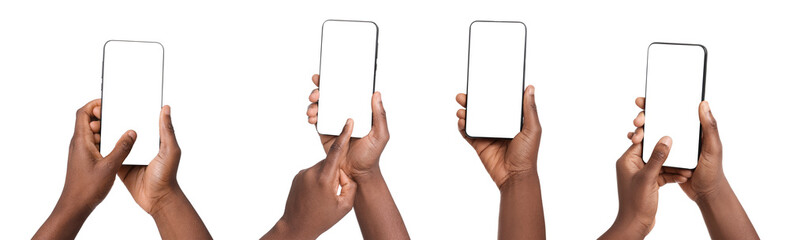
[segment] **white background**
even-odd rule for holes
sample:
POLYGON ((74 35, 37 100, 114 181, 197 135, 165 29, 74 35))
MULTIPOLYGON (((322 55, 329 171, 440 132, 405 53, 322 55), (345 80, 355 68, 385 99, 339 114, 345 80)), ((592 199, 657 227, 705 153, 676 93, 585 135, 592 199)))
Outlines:
MULTIPOLYGON (((626 136, 638 111, 633 98, 643 95, 647 45, 654 41, 702 43, 709 49, 707 97, 720 126, 726 175, 761 236, 766 239, 786 238, 785 217, 789 212, 785 173, 788 126, 784 124, 789 58, 786 7, 753 1, 741 5, 710 2, 665 1, 648 3, 622 2, 553 1, 549 3, 476 1, 312 2, 243 3, 226 1, 220 4, 143 2, 125 3, 93 2, 89 3, 24 1, 23 5, 0 4, 0 157, 0 236, 10 239, 30 238, 50 213, 62 189, 75 109, 100 96, 101 48, 107 39, 160 40, 166 47, 165 104, 171 104, 174 123, 183 154, 178 180, 216 239, 254 239, 264 234, 281 215, 293 174, 325 157, 314 128, 306 122, 307 96, 314 87, 309 77, 318 71, 321 23, 328 18, 373 20, 380 26, 377 84, 388 113, 391 139, 381 159, 381 167, 413 239, 491 239, 496 237, 499 193, 475 154, 457 132, 455 94, 465 90, 468 23, 476 19, 519 20, 528 25, 527 81, 536 85, 537 104, 544 130, 539 157, 539 165, 548 236, 553 239, 594 239, 608 228, 618 212, 614 162, 629 145, 626 136)), ((80 239, 126 239, 159 238, 154 222, 133 200, 118 180, 110 193, 82 227, 80 239)), ((648 238, 709 238, 698 209, 675 184, 661 189, 657 223, 648 238)), ((322 236, 326 239, 362 238, 352 212, 322 236)))

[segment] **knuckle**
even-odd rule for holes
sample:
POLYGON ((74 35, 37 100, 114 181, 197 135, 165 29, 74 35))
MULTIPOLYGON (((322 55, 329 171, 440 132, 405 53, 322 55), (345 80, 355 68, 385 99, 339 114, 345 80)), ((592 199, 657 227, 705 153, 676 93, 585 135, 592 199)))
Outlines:
POLYGON ((329 149, 329 152, 340 151, 342 148, 344 144, 338 139, 339 140, 335 140, 334 144, 333 142, 329 149))
POLYGON ((180 157, 182 153, 182 152, 179 146, 178 147, 177 145, 173 147, 171 151, 171 154, 176 157, 180 157))
POLYGON ((166 121, 165 126, 169 131, 174 133, 174 126, 171 121, 166 121))
POLYGON ((353 205, 351 201, 341 201, 339 204, 341 209, 344 211, 350 211, 353 205))
POLYGON ((667 146, 663 145, 661 145, 661 148, 656 151, 653 155, 652 157, 656 159, 665 159, 667 155, 666 151, 667 146))
POLYGON ((130 151, 132 147, 131 139, 127 139, 129 138, 126 139, 122 141, 121 142, 120 146, 123 151, 130 151))
POLYGON ((712 118, 710 121, 710 128, 716 130, 718 129, 718 124, 716 119, 712 118))

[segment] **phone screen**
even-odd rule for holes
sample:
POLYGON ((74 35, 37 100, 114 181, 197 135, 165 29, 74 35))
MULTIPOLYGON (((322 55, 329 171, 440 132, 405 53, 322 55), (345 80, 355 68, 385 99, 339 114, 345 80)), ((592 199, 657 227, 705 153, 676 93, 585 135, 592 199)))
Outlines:
POLYGON ((351 117, 354 121, 354 128, 351 136, 357 138, 366 136, 370 131, 372 124, 372 109, 371 100, 375 85, 375 74, 376 68, 378 27, 374 22, 363 21, 328 20, 323 23, 322 31, 319 87, 320 91, 319 106, 317 120, 317 130, 320 134, 337 135, 341 133, 347 119, 351 117))
POLYGON ((670 136, 672 140, 672 147, 664 166, 692 169, 697 166, 701 132, 697 106, 704 100, 704 92, 707 51, 702 45, 687 44, 653 43, 648 48, 644 134, 643 145, 643 158, 646 162, 651 155, 656 143, 664 136, 670 136))
POLYGON ((476 21, 471 24, 469 34, 466 121, 465 133, 471 137, 498 138, 512 138, 521 131, 523 93, 525 82, 525 64, 526 26, 521 22, 476 21))
POLYGON ((122 41, 111 40, 105 43, 102 77, 101 137, 100 152, 105 156, 111 152, 115 146, 117 140, 128 130, 136 130, 137 138, 131 152, 123 163, 127 165, 146 165, 157 155, 159 148, 159 115, 162 105, 162 96, 164 49, 160 43, 152 42, 122 41))

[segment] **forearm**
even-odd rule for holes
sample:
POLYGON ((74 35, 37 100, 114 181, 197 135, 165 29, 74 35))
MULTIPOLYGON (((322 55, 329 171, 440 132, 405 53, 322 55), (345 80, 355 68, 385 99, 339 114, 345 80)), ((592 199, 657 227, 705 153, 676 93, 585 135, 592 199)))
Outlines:
POLYGON ((499 239, 546 239, 544 217, 539 179, 537 172, 523 172, 510 176, 507 181, 503 183, 500 189, 501 195, 499 221, 499 239))
POLYGON ((156 211, 151 213, 156 223, 162 239, 211 239, 211 236, 202 220, 182 191, 178 189, 163 199, 161 207, 156 211))
POLYGON ((759 239, 758 235, 747 215, 744 209, 738 200, 734 192, 726 180, 717 190, 701 196, 697 200, 697 204, 700 209, 712 239, 759 239))
POLYGON ((364 175, 353 177, 358 184, 354 207, 358 222, 364 239, 410 239, 404 223, 380 170, 376 168, 364 175))
POLYGON ((73 204, 61 197, 53 211, 45 222, 31 239, 74 239, 78 233, 81 227, 93 209, 88 206, 79 206, 79 204, 73 204))

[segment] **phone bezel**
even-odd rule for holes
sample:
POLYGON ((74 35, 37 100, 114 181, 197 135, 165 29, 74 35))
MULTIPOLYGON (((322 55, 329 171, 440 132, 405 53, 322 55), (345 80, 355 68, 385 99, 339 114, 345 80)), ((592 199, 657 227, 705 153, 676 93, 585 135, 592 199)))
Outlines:
MULTIPOLYGON (((144 43, 151 43, 156 44, 160 46, 162 50, 162 74, 161 79, 160 102, 160 108, 163 107, 163 102, 164 80, 164 74, 165 54, 165 50, 164 46, 160 42, 152 41, 123 40, 108 40, 103 44, 102 55, 102 63, 101 80, 102 78, 101 87, 101 105, 102 109, 104 106, 103 102, 104 98, 104 71, 106 56, 106 49, 107 45, 111 42, 121 42, 144 43)), ((99 121, 100 123, 100 129, 99 134, 102 134, 103 125, 103 121, 99 121)), ((148 164, 129 164, 125 163, 122 165, 139 165, 143 166, 148 164)), ((103 115, 104 111, 101 111, 99 118, 103 119, 101 115, 103 115)), ((98 148, 101 149, 101 142, 99 142, 98 148)), ((161 137, 159 140, 159 144, 161 144, 161 137)))
MULTIPOLYGON (((377 24, 373 21, 361 20, 353 20, 331 19, 327 19, 322 23, 321 32, 321 45, 319 57, 319 75, 321 74, 322 66, 323 58, 322 60, 323 52, 323 42, 325 23, 332 21, 347 22, 368 23, 372 23, 375 28, 376 32, 375 37, 375 56, 374 60, 373 81, 373 88, 371 93, 371 97, 375 92, 377 73, 378 44, 379 34, 379 28, 377 24)), ((340 133, 335 134, 331 134, 325 133, 320 132, 318 125, 321 122, 317 122, 315 127, 318 134, 323 135, 335 136, 339 136, 340 133)), ((316 103, 320 106, 320 98, 316 103)), ((372 119, 373 116, 371 112, 370 118, 372 119)), ((320 90, 320 83, 317 88, 320 90)), ((372 120, 371 124, 372 127, 372 120)))
MULTIPOLYGON (((645 105, 644 112, 646 115, 646 101, 648 100, 647 95, 649 67, 649 50, 651 46, 656 44, 669 45, 694 46, 699 47, 703 50, 704 54, 703 74, 702 81, 702 85, 701 98, 700 102, 705 100, 706 84, 707 67, 708 55, 708 50, 704 45, 700 44, 681 43, 661 42, 654 42, 649 44, 647 52, 647 65, 646 70, 644 91, 645 105)), ((699 123, 698 145, 696 158, 697 162, 696 167, 692 168, 686 168, 674 166, 663 166, 673 168, 694 170, 698 165, 698 157, 700 156, 702 144, 701 140, 702 134, 701 123, 699 123)), ((641 156, 644 163, 648 161, 644 154, 644 148, 642 148, 641 156)), ((643 127, 644 134, 646 134, 646 122, 643 127)), ((643 145, 643 138, 642 143, 643 145)))
MULTIPOLYGON (((524 51, 523 56, 522 79, 522 84, 521 91, 525 91, 526 52, 527 51, 528 33, 528 29, 524 22, 518 21, 507 21, 485 20, 474 20, 469 26, 468 42, 467 51, 467 71, 466 98, 466 106, 468 106, 469 96, 468 92, 469 88, 469 77, 471 53, 471 44, 472 28, 474 24, 479 22, 498 23, 518 23, 522 25, 524 29, 524 51)), ((467 133, 467 127, 466 127, 464 127, 463 131, 466 136, 470 138, 476 138, 499 139, 513 139, 511 138, 490 137, 480 136, 473 136, 467 133)), ((523 109, 521 106, 520 123, 520 128, 522 131, 523 127, 524 117, 523 109)), ((468 119, 469 112, 467 107, 463 107, 466 111, 466 118, 468 119)), ((523 94, 521 94, 521 104, 523 101, 523 94)), ((468 126, 469 122, 466 119, 466 126, 468 126)))

